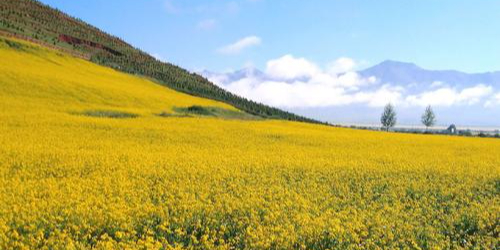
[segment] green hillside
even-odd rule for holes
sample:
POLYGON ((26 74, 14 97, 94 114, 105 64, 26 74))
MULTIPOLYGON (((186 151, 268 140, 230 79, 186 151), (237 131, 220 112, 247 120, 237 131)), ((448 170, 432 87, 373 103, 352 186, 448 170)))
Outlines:
POLYGON ((0 5, 0 31, 5 35, 10 35, 40 43, 46 46, 52 46, 101 65, 106 66, 128 73, 141 75, 152 78, 159 83, 173 89, 189 94, 224 102, 248 113, 267 118, 312 122, 316 121, 245 99, 235 95, 213 84, 203 77, 174 65, 158 61, 153 57, 118 38, 108 34, 82 21, 71 17, 61 12, 34 0, 1 0, 0 5))

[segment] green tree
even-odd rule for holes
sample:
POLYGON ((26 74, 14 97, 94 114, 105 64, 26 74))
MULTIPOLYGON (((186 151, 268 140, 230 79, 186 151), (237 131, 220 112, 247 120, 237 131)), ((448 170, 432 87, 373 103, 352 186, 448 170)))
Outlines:
POLYGON ((421 120, 422 124, 426 126, 426 130, 428 130, 428 128, 434 126, 436 122, 436 118, 434 113, 430 105, 429 105, 424 112, 421 118, 421 120))
POLYGON ((389 103, 385 107, 381 117, 381 122, 384 129, 386 129, 386 131, 389 131, 389 129, 395 126, 397 121, 397 115, 396 113, 393 105, 389 103))

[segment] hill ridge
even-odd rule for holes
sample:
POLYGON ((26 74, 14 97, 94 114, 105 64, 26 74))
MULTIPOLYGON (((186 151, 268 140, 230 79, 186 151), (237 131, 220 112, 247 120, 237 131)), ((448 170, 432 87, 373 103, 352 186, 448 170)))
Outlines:
POLYGON ((78 53, 88 55, 89 60, 100 65, 107 66, 126 73, 141 75, 155 79, 160 84, 180 92, 224 102, 250 114, 266 118, 280 119, 307 122, 318 123, 317 121, 246 99, 231 93, 210 82, 205 78, 195 73, 190 72, 174 64, 161 62, 150 55, 128 44, 122 40, 78 19, 35 0, 2 0, 0 4, 0 30, 5 32, 39 41, 43 44, 48 44, 78 53), (99 46, 89 46, 89 41, 99 46), (75 39, 65 39, 71 36, 75 39), (88 41, 80 43, 75 41, 88 41), (103 49, 97 47, 108 48, 103 49))

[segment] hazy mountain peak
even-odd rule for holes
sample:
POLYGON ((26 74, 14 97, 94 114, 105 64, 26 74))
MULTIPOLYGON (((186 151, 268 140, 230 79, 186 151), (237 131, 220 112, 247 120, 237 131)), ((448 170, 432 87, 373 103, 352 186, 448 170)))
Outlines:
POLYGON ((363 75, 371 74, 375 76, 380 76, 394 74, 402 75, 403 74, 408 75, 412 75, 419 74, 425 70, 413 63, 402 62, 390 60, 386 60, 374 66, 359 72, 363 75))
POLYGON ((252 77, 250 76, 257 77, 261 77, 265 75, 264 73, 255 67, 251 66, 250 67, 246 67, 234 72, 233 74, 238 75, 244 76, 247 77, 252 77))
POLYGON ((469 74, 467 73, 455 70, 430 70, 424 69, 413 63, 402 62, 390 60, 386 60, 381 63, 367 69, 358 72, 361 76, 366 77, 375 76, 381 83, 387 83, 401 85, 417 84, 420 85, 429 85, 435 82, 440 82, 449 84, 455 86, 468 86, 480 84, 486 84, 496 86, 500 85, 500 72, 493 72, 469 74))
POLYGON ((384 67, 401 68, 413 68, 422 69, 413 63, 397 61, 393 60, 386 60, 382 62, 375 66, 373 67, 384 67))

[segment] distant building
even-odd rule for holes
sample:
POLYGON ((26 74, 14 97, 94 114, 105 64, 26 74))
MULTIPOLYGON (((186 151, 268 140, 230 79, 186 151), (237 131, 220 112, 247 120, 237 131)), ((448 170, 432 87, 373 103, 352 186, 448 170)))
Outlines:
POLYGON ((447 129, 448 134, 457 134, 457 129, 455 125, 453 124, 451 124, 447 129))

